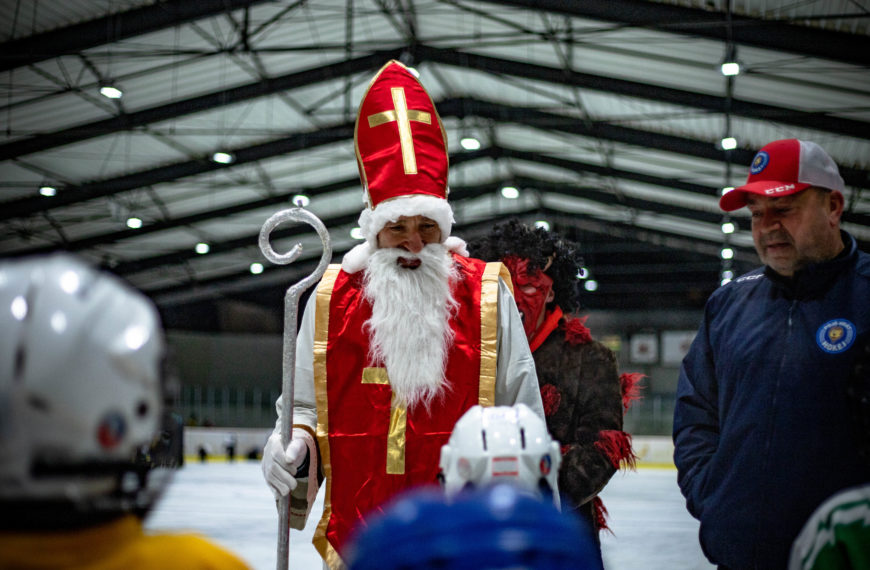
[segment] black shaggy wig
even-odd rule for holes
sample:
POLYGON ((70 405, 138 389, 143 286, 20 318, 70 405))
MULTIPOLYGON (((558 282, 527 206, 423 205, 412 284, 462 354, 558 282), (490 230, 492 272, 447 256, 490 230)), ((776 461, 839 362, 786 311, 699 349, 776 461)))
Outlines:
POLYGON ((529 269, 544 269, 550 258, 554 256, 552 263, 545 273, 553 279, 554 301, 566 313, 574 312, 580 309, 581 301, 577 275, 584 263, 577 244, 563 239, 553 232, 540 228, 534 228, 522 223, 517 219, 511 219, 501 224, 496 225, 490 233, 468 245, 470 256, 487 261, 499 261, 509 256, 516 256, 523 259, 529 259, 529 269))

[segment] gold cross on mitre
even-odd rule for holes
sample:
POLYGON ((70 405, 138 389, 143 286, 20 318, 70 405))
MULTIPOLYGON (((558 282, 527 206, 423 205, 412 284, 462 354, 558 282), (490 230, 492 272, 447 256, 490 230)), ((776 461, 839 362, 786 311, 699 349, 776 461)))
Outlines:
POLYGON ((371 128, 394 121, 398 123, 399 136, 405 174, 417 174, 417 167, 411 130, 410 121, 416 121, 431 125, 431 113, 424 111, 408 109, 403 87, 392 87, 391 92, 394 108, 389 110, 374 114, 367 117, 368 123, 371 128))

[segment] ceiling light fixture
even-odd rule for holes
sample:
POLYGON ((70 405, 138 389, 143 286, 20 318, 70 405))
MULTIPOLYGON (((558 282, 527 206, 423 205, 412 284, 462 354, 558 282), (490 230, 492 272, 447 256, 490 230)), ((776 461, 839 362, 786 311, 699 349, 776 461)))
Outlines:
POLYGON ((45 185, 45 186, 40 187, 39 192, 42 196, 48 197, 52 197, 56 195, 57 191, 55 187, 45 185))
MULTIPOLYGON (((725 78, 724 87, 725 87, 724 136, 720 141, 720 148, 726 152, 724 156, 724 185, 722 189, 722 196, 734 190, 732 183, 732 153, 728 152, 737 148, 738 144, 737 140, 733 135, 732 125, 731 108, 736 80, 735 78, 740 72, 740 66, 737 60, 737 48, 733 40, 731 5, 730 0, 726 5, 726 36, 725 53, 720 66, 720 71, 725 78)), ((727 212, 723 215, 720 227, 722 232, 722 246, 720 250, 721 266, 721 278, 720 285, 725 285, 730 282, 733 276, 732 266, 735 252, 730 245, 731 237, 737 227, 727 212)))
POLYGON ((249 269, 251 274, 257 275, 262 273, 264 270, 264 268, 262 264, 258 262, 253 262, 255 263, 251 263, 249 269))
POLYGON ((480 141, 474 137, 470 137, 466 136, 460 140, 460 146, 465 150, 471 151, 480 149, 481 145, 480 141))
POLYGON ((212 156, 212 160, 217 163, 222 164, 230 164, 234 162, 235 158, 233 154, 219 151, 220 152, 215 152, 212 156))
POLYGON ((203 242, 201 242, 196 244, 195 249, 196 253, 203 255, 209 252, 210 251, 210 247, 207 243, 203 242))
POLYGON ((102 95, 110 99, 120 99, 123 95, 122 90, 112 85, 102 85, 99 90, 102 95))
MULTIPOLYGON (((729 39, 725 51, 725 55, 720 66, 720 71, 723 76, 730 77, 739 75, 740 71, 740 64, 738 63, 737 52, 737 46, 729 39)), ((728 31, 729 37, 731 32, 730 27, 730 17, 729 20, 729 27, 728 31)))
POLYGON ((143 223, 141 219, 137 217, 130 217, 125 221, 128 228, 135 229, 139 229, 142 227, 143 223))
POLYGON ((721 64, 720 70, 723 76, 729 77, 730 76, 735 76, 739 75, 740 71, 740 65, 735 61, 728 61, 721 64))
POLYGON ((503 197, 507 199, 517 199, 519 196, 519 191, 516 187, 510 186, 505 186, 501 188, 500 192, 503 197))
POLYGON ((11 312, 14 318, 19 321, 23 321, 27 315, 28 311, 28 305, 27 301, 24 296, 18 295, 12 300, 11 307, 11 312))
POLYGON ((307 196, 302 194, 299 194, 292 196, 291 201, 294 205, 298 207, 303 208, 307 207, 310 203, 310 198, 307 196))

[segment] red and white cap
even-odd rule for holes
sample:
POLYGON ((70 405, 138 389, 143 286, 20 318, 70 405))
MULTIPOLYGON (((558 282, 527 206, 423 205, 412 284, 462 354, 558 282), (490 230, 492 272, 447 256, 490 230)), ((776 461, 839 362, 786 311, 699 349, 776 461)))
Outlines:
POLYGON ((746 183, 723 195, 718 203, 723 211, 734 211, 746 205, 747 193, 768 197, 777 197, 790 195, 802 191, 811 186, 840 191, 844 191, 844 182, 833 159, 816 143, 794 139, 785 139, 772 142, 761 148, 754 157, 746 183))
POLYGON ((364 199, 366 206, 359 219, 361 229, 369 246, 373 249, 377 247, 376 236, 386 223, 397 220, 400 216, 424 215, 439 223, 442 243, 448 238, 454 221, 453 212, 447 200, 448 190, 447 182, 448 170, 447 136, 431 97, 414 74, 400 62, 391 60, 381 68, 372 80, 361 102, 355 126, 354 139, 357 162, 365 193, 364 199))

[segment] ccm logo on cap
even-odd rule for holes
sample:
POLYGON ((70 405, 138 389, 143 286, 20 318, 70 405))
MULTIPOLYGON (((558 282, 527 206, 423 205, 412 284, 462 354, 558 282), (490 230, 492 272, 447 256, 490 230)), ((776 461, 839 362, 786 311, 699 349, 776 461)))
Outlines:
POLYGON ((765 194, 774 194, 791 190, 795 188, 794 184, 785 185, 776 187, 765 190, 765 194))

